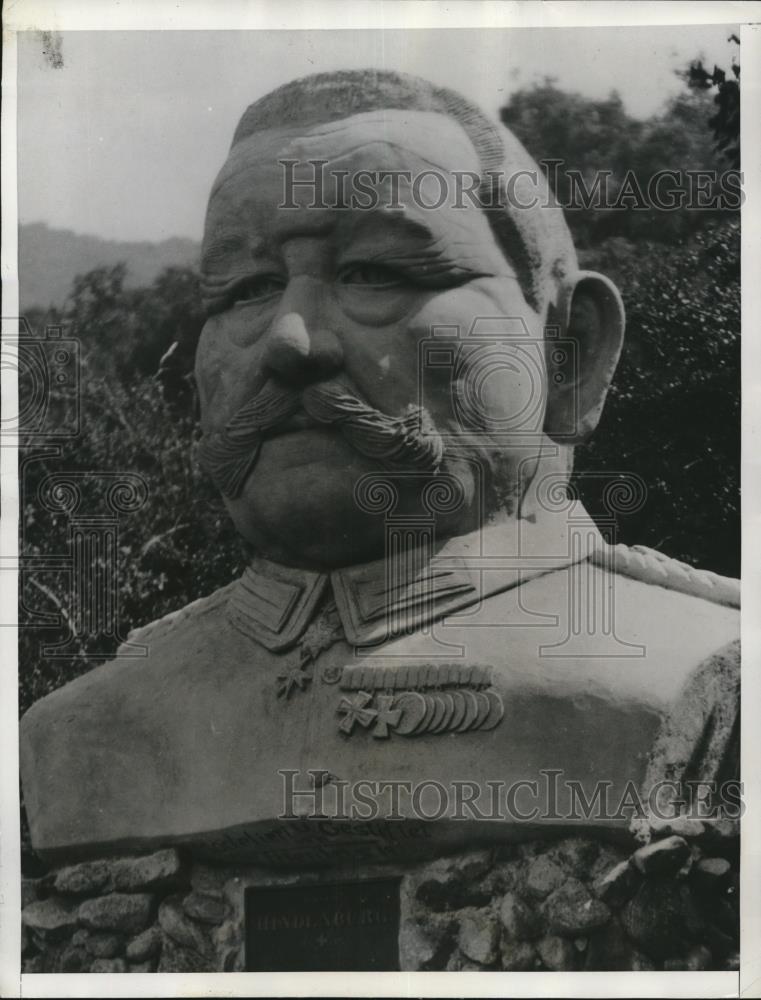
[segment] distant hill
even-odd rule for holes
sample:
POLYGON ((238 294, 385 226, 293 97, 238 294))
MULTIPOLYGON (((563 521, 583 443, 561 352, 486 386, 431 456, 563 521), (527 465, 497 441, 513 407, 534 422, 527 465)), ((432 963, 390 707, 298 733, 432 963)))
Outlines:
POLYGON ((144 242, 124 242, 105 240, 95 236, 79 234, 69 230, 53 229, 41 223, 19 226, 19 261, 20 303, 23 310, 35 307, 61 306, 69 292, 74 278, 99 266, 112 266, 121 262, 127 265, 127 285, 136 286, 148 284, 167 266, 196 266, 199 255, 199 243, 185 238, 171 238, 158 243, 144 242))

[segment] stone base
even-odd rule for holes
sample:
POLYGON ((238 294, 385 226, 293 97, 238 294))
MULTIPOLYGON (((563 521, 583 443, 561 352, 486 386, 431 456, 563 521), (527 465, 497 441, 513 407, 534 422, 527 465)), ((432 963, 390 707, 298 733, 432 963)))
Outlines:
POLYGON ((611 971, 616 970, 736 970, 739 944, 739 840, 736 827, 725 821, 710 826, 689 819, 651 825, 643 834, 644 844, 633 853, 588 837, 572 837, 456 854, 423 864, 365 866, 361 869, 280 873, 251 866, 218 866, 192 861, 171 848, 145 856, 95 860, 60 869, 22 884, 22 951, 24 972, 205 972, 245 970, 244 891, 247 887, 309 884, 401 876, 399 966, 403 970, 611 971))

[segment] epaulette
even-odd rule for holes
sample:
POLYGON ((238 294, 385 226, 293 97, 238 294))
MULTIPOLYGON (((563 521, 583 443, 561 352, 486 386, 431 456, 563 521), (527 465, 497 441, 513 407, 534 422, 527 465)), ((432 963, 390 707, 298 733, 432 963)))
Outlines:
POLYGON ((208 595, 194 601, 175 611, 169 613, 161 618, 132 630, 128 634, 126 641, 117 651, 116 655, 128 652, 127 644, 139 644, 150 640, 154 641, 167 633, 192 616, 197 617, 208 613, 217 608, 226 601, 233 585, 230 583, 208 595))
POLYGON ((697 569, 645 546, 617 544, 612 546, 602 542, 592 552, 590 560, 593 564, 639 581, 659 586, 730 607, 740 608, 740 580, 697 569))

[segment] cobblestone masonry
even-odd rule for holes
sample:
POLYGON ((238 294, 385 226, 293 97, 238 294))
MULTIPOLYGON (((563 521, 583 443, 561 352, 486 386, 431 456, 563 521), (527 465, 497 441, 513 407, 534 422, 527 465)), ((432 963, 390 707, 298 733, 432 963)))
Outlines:
MULTIPOLYGON (((404 970, 681 970, 738 968, 739 842, 737 826, 727 821, 710 824, 680 819, 652 824, 641 833, 642 845, 632 852, 587 838, 573 837, 457 854, 428 863, 393 867, 377 865, 362 869, 364 878, 401 873, 400 967, 404 970)), ((190 861, 172 848, 147 855, 84 862, 22 881, 22 944, 24 972, 168 972, 243 971, 243 890, 248 886, 336 881, 336 872, 276 873, 251 866, 213 866, 190 861)))

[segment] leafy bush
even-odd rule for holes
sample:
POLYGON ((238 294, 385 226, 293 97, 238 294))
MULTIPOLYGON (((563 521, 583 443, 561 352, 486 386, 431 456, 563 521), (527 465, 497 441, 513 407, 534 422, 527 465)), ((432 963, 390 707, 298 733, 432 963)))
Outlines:
MULTIPOLYGON (((155 381, 144 377, 125 385, 85 371, 81 381, 82 433, 62 447, 60 457, 29 444, 22 452, 21 544, 27 567, 21 582, 22 614, 20 636, 20 708, 22 712, 37 699, 113 654, 118 639, 101 635, 86 636, 64 659, 41 656, 41 646, 63 642, 69 635, 68 617, 72 603, 68 582, 60 570, 43 567, 42 557, 68 554, 70 516, 50 511, 40 499, 40 488, 49 474, 63 471, 88 473, 78 484, 82 493, 81 514, 108 514, 104 501, 108 473, 138 473, 148 485, 146 501, 138 511, 120 515, 118 534, 118 608, 121 637, 130 629, 170 612, 230 581, 243 567, 245 558, 240 541, 213 486, 200 471, 195 455, 198 432, 192 417, 170 412, 155 381), (52 613, 61 619, 58 627, 34 627, 35 615, 52 613)), ((106 555, 98 555, 97 564, 102 573, 106 568, 106 555)))
POLYGON ((626 346, 600 424, 590 443, 576 451, 576 480, 580 494, 593 512, 601 506, 601 481, 583 473, 622 471, 640 475, 648 487, 647 500, 642 509, 619 519, 619 542, 646 544, 689 563, 727 575, 740 576, 739 470, 740 444, 740 224, 730 222, 697 234, 690 242, 671 247, 650 243, 599 248, 584 255, 584 265, 608 272, 621 289, 627 310, 626 346))

